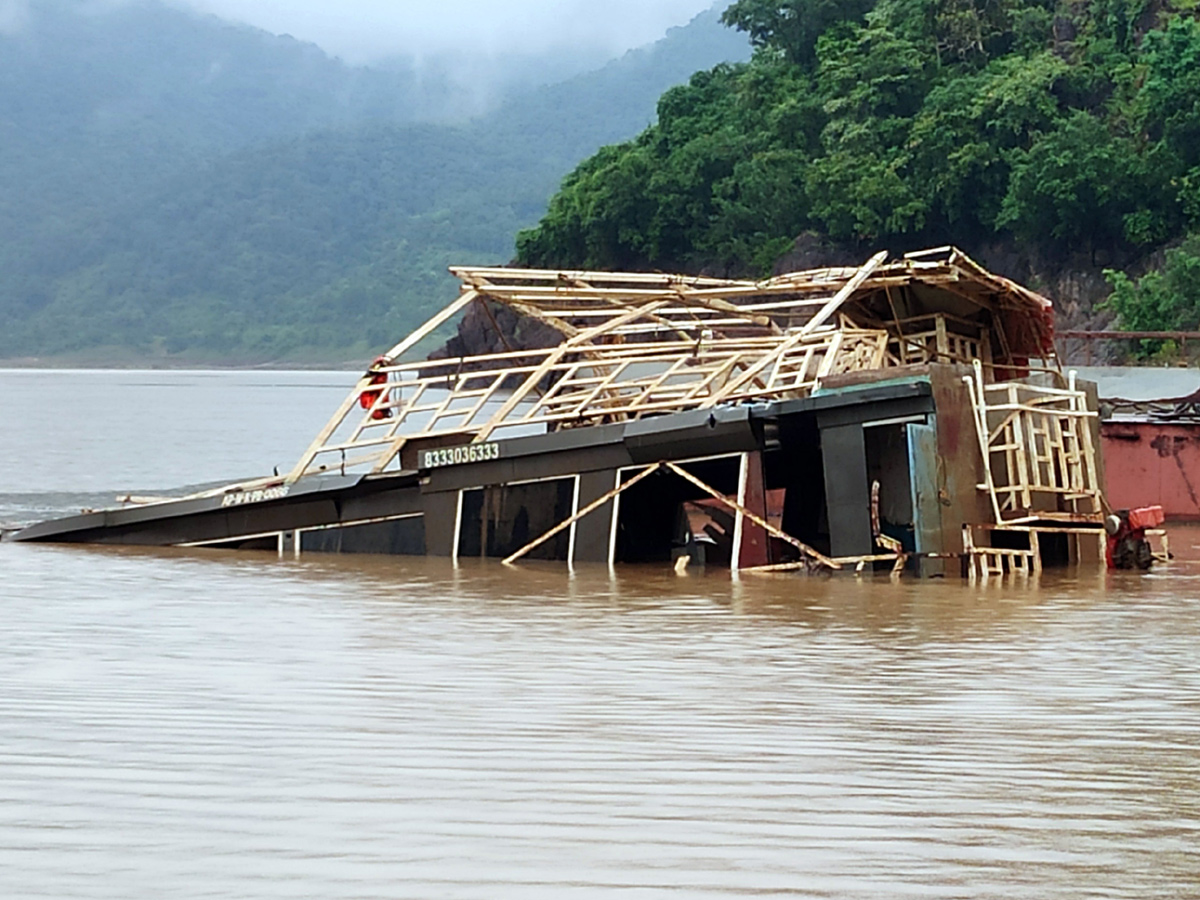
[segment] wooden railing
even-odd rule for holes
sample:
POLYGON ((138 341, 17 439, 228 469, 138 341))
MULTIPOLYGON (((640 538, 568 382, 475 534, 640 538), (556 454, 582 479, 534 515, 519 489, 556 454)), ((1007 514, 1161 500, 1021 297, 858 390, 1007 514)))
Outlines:
POLYGON ((463 444, 569 427, 607 423, 749 400, 770 400, 805 395, 824 376, 884 366, 887 332, 865 329, 837 329, 831 326, 785 341, 767 337, 676 341, 600 346, 565 343, 555 348, 378 367, 373 373, 387 377, 386 384, 362 380, 294 470, 292 479, 331 470, 381 472, 395 462, 406 444, 463 444))
POLYGON ((1086 394, 1076 388, 1074 372, 1068 373, 1068 388, 1041 387, 1023 382, 984 383, 981 364, 976 363, 974 374, 963 379, 970 388, 979 447, 983 456, 985 480, 978 488, 987 492, 997 524, 1018 524, 1033 521, 1054 520, 1099 522, 1103 512, 1099 475, 1089 420, 1097 418, 1097 411, 1089 409, 1086 394))

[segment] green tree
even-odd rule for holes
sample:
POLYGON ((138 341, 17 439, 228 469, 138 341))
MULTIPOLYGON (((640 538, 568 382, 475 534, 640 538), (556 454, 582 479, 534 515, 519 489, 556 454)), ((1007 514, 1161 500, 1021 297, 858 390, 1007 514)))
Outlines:
MULTIPOLYGON (((1133 281, 1125 272, 1106 270, 1105 274, 1113 290, 1104 306, 1117 313, 1120 328, 1133 331, 1176 331, 1200 329, 1200 234, 1189 235, 1178 247, 1166 250, 1164 266, 1133 281)), ((1161 342, 1144 342, 1140 355, 1144 356, 1157 350, 1161 342)))
POLYGON ((993 60, 983 71, 941 81, 930 92, 912 124, 907 147, 917 192, 929 199, 931 224, 946 233, 958 231, 972 237, 991 233, 1008 188, 1013 153, 1028 151, 1046 131, 1052 131, 1063 118, 1053 90, 1068 64, 1047 51, 1028 57, 1013 55, 993 60))
POLYGON ((841 35, 822 38, 818 82, 830 120, 821 136, 825 153, 811 163, 806 179, 812 215, 832 236, 845 240, 872 240, 887 234, 916 232, 923 228, 928 207, 928 199, 918 194, 906 172, 908 135, 913 116, 921 107, 932 78, 932 57, 913 41, 899 35, 877 19, 869 25, 841 35))
MULTIPOLYGON (((1151 143, 1148 153, 1154 157, 1154 171, 1169 182, 1178 206, 1177 213, 1193 227, 1200 225, 1200 21, 1181 17, 1171 20, 1165 29, 1152 32, 1146 36, 1141 56, 1145 71, 1143 86, 1134 99, 1132 118, 1151 143)), ((1171 222, 1162 230, 1171 230, 1171 222)))
POLYGON ((701 75, 662 98, 658 123, 595 171, 587 163, 567 182, 540 225, 522 235, 521 258, 551 260, 559 231, 593 253, 588 259, 639 265, 759 271, 801 231, 813 230, 847 244, 908 245, 1006 240, 1017 251, 1036 247, 1041 255, 1102 249, 1124 252, 1157 247, 1200 224, 1200 36, 1195 0, 1156 4, 1133 0, 1070 4, 1054 0, 890 0, 832 5, 814 0, 737 0, 724 19, 749 33, 761 50, 747 65, 701 75), (610 204, 619 222, 597 214, 590 225, 583 215, 606 177, 643 202, 610 204), (637 155, 638 166, 613 162, 623 155, 637 155))
POLYGON ((790 62, 803 67, 812 67, 816 60, 817 40, 833 26, 839 23, 858 20, 875 5, 876 0, 736 0, 723 14, 722 19, 724 23, 747 33, 755 47, 768 48, 781 54, 790 62))
POLYGON ((1112 245, 1124 239, 1126 216, 1136 213, 1141 195, 1136 149, 1131 141, 1112 135, 1105 123, 1087 112, 1075 111, 1054 131, 1026 150, 1015 154, 1009 188, 996 223, 1001 227, 1010 227, 1025 240, 1049 239, 1061 246, 1095 247, 1112 245))

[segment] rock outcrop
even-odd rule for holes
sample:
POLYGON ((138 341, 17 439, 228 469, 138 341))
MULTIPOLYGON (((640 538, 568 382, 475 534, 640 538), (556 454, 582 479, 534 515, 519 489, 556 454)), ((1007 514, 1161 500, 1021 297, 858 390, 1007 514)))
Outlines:
POLYGON ((433 360, 553 347, 562 341, 562 334, 540 321, 519 315, 508 307, 480 299, 469 305, 459 322, 456 334, 428 357, 433 360))

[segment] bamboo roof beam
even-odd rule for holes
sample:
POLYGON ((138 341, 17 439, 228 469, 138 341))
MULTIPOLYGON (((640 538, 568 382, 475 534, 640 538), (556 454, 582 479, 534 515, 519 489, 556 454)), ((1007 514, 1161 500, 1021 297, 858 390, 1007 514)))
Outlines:
POLYGON ((397 359, 405 352, 410 349, 463 309, 478 297, 478 293, 472 290, 464 290, 459 297, 433 316, 403 340, 381 356, 390 363, 397 359))
POLYGON ((531 306, 515 301, 508 301, 508 305, 518 312, 538 319, 545 322, 553 328, 568 338, 578 337, 582 330, 553 315, 549 315, 537 307, 531 306))
POLYGON ((810 334, 824 323, 854 292, 886 257, 886 251, 881 251, 867 261, 848 282, 825 305, 802 329, 780 343, 772 353, 760 360, 748 369, 723 391, 716 394, 706 402, 706 406, 715 405, 723 400, 726 394, 730 394, 746 385, 759 373, 805 339, 810 334))
POLYGON ((724 285, 733 284, 753 284, 753 282, 716 278, 709 276, 692 276, 676 274, 623 272, 609 272, 590 270, 558 270, 497 267, 451 266, 448 270, 463 281, 489 283, 498 279, 540 281, 574 281, 588 283, 600 283, 724 285))
POLYGON ((506 418, 563 356, 579 349, 579 345, 603 335, 613 328, 642 316, 647 312, 656 312, 666 301, 658 301, 629 311, 604 324, 588 330, 560 345, 539 367, 529 374, 523 384, 506 401, 490 422, 485 425, 476 437, 477 442, 486 440, 498 422, 506 418))

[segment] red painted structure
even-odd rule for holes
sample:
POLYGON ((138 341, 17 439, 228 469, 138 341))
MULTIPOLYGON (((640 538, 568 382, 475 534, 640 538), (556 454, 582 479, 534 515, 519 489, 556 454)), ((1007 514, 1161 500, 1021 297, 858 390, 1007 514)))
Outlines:
POLYGON ((1147 418, 1128 419, 1115 418, 1101 422, 1101 431, 1108 500, 1114 509, 1144 507, 1150 505, 1161 505, 1167 519, 1174 521, 1200 521, 1200 421, 1189 420, 1159 421, 1147 418))

